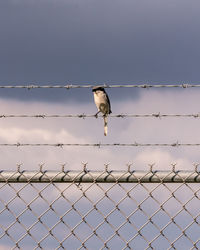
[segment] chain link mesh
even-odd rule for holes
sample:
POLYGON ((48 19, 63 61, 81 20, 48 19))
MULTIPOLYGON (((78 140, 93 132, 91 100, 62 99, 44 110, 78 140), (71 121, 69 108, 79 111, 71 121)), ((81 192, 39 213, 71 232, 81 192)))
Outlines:
POLYGON ((104 171, 87 171, 85 166, 84 171, 63 171, 59 172, 53 171, 35 171, 31 172, 25 171, 1 171, 0 176, 0 249, 200 249, 200 174, 197 170, 191 171, 151 171, 129 171, 108 171, 107 167, 104 171))

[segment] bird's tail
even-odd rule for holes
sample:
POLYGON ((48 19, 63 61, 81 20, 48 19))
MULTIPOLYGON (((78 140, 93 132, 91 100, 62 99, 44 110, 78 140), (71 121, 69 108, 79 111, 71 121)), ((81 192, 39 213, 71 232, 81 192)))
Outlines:
POLYGON ((108 131, 108 125, 107 127, 108 120, 108 116, 106 115, 104 115, 104 136, 106 136, 108 131))

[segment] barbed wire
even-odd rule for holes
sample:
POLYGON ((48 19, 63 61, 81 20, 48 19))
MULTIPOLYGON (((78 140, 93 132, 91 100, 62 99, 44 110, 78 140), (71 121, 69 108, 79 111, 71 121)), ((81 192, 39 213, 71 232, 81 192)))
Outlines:
MULTIPOLYGON (((88 88, 92 88, 96 86, 97 86, 97 85, 86 84, 77 85, 73 84, 61 85, 45 85, 31 84, 29 85, 0 85, 0 89, 29 89, 27 90, 36 89, 69 89, 88 88)), ((133 84, 115 85, 103 84, 99 84, 98 86, 100 86, 106 88, 141 88, 145 89, 152 88, 190 88, 200 87, 200 84, 133 84)))
MULTIPOLYGON (((98 117, 94 114, 86 114, 82 113, 84 114, 65 114, 61 115, 57 114, 49 114, 51 115, 45 114, 15 114, 2 114, 1 113, 0 118, 84 118, 82 119, 89 118, 94 118, 103 117, 103 115, 98 115, 98 117)), ((163 114, 159 112, 160 113, 144 114, 112 114, 108 117, 117 118, 161 118, 177 118, 181 117, 190 118, 200 118, 200 113, 182 114, 163 114)))
POLYGON ((178 142, 170 143, 140 143, 136 142, 132 143, 100 143, 102 142, 96 143, 19 143, 21 142, 13 143, 0 143, 0 147, 6 146, 13 147, 24 147, 28 146, 33 147, 45 146, 54 147, 61 147, 59 148, 71 146, 78 147, 122 147, 176 147, 183 146, 181 147, 194 146, 200 146, 200 143, 180 143, 177 141, 178 142))
MULTIPOLYGON (((200 173, 200 162, 198 162, 192 163, 192 169, 194 170, 185 170, 177 168, 178 163, 170 163, 167 171, 165 170, 161 170, 157 169, 156 163, 151 163, 147 164, 145 169, 141 170, 139 170, 135 169, 135 165, 132 163, 128 162, 124 165, 126 170, 120 170, 112 169, 110 163, 105 163, 103 164, 104 170, 93 170, 89 169, 89 163, 87 162, 82 162, 81 165, 80 169, 74 170, 66 169, 67 164, 66 162, 64 163, 59 164, 59 170, 53 170, 53 172, 64 172, 66 173, 71 172, 75 173, 76 172, 82 172, 87 173, 92 171, 93 172, 102 172, 106 173, 121 172, 125 171, 129 173, 130 172, 150 172, 155 174, 159 171, 163 172, 164 173, 170 171, 168 172, 178 173, 181 171, 186 172, 191 171, 200 173)), ((30 171, 32 172, 36 171, 37 172, 46 173, 46 171, 47 171, 51 172, 52 170, 45 169, 45 163, 39 163, 37 169, 30 171)), ((16 169, 15 173, 24 173, 24 171, 29 171, 22 168, 23 164, 24 163, 17 163, 16 165, 16 169)), ((5 170, 1 170, 0 173, 5 172, 5 170)), ((9 171, 12 172, 13 170, 9 171)))

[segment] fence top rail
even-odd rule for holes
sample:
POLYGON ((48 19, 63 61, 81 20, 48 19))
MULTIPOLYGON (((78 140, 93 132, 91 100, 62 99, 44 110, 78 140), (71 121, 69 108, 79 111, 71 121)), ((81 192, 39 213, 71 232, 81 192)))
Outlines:
POLYGON ((58 182, 61 183, 200 183, 200 172, 196 170, 192 171, 184 171, 180 170, 176 171, 175 170, 167 171, 154 170, 144 171, 114 171, 116 170, 94 171, 87 170, 79 171, 64 171, 66 170, 60 171, 18 171, 5 171, 1 170, 0 173, 0 182, 3 183, 54 183, 58 182))

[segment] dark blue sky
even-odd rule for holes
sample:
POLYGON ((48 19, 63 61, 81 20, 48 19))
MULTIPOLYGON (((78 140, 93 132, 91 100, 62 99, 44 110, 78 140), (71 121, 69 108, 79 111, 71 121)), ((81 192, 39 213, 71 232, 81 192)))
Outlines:
MULTIPOLYGON (((58 84, 75 83, 102 83, 106 82, 113 83, 181 83, 185 82, 198 83, 200 78, 199 66, 200 62, 200 36, 199 29, 200 17, 199 12, 200 2, 196 0, 187 1, 183 0, 138 0, 110 1, 104 0, 100 1, 94 0, 60 0, 56 1, 52 0, 37 1, 29 0, 1 0, 0 5, 0 84, 19 84, 40 83, 45 84, 54 83, 58 84)), ((42 98, 46 100, 56 100, 71 99, 73 95, 66 96, 62 91, 56 93, 52 91, 39 91, 34 94, 29 94, 28 99, 37 98, 42 98)), ((28 96, 25 92, 18 91, 15 93, 1 90, 1 96, 28 96)), ((77 95, 77 101, 83 92, 79 91, 77 95)), ((87 99, 87 94, 83 94, 83 99, 87 99)))

